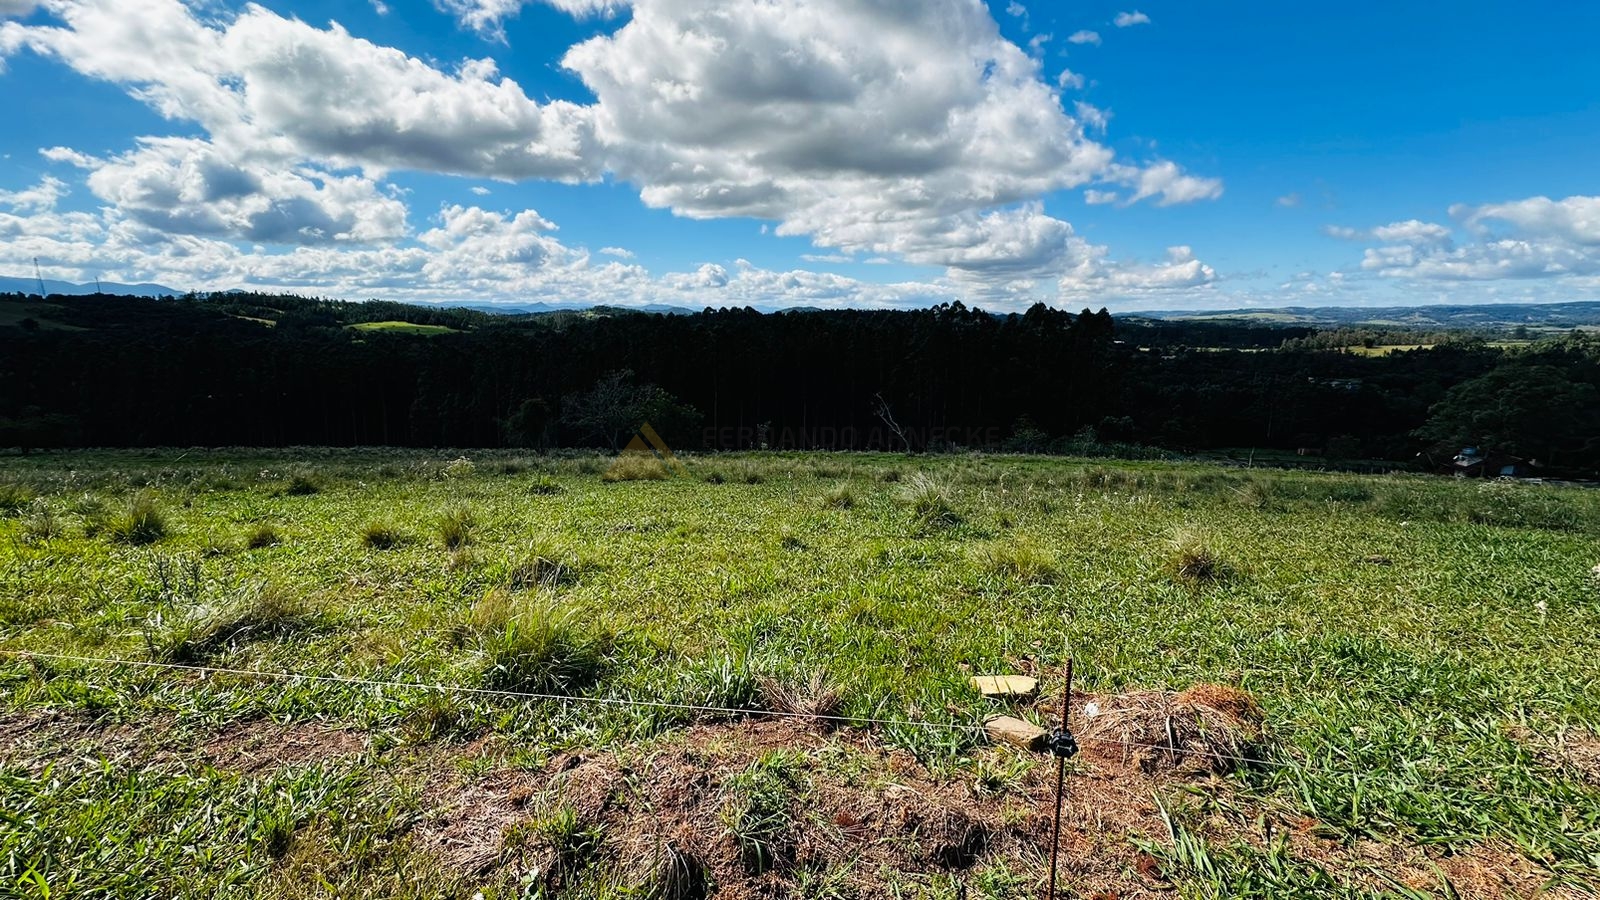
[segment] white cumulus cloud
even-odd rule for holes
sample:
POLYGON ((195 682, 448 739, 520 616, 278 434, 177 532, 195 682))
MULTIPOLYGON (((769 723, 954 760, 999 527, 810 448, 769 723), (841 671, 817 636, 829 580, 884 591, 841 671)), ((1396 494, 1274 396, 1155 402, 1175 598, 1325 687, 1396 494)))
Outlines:
POLYGON ((628 7, 628 0, 433 0, 437 8, 456 17, 461 26, 472 30, 489 39, 503 42, 505 38, 504 22, 518 15, 523 7, 533 2, 540 2, 573 16, 583 17, 595 15, 610 16, 628 7))
MULTIPOLYGON (((1059 91, 1083 81, 1068 71, 1051 81, 1036 58, 1001 35, 989 8, 975 0, 766 0, 761 2, 545 0, 574 16, 629 11, 626 20, 569 49, 559 62, 595 95, 591 104, 535 100, 487 59, 440 64, 359 38, 335 22, 320 28, 252 4, 233 17, 174 0, 50 0, 50 24, 0 23, 0 53, 26 48, 123 89, 170 121, 198 124, 203 136, 143 137, 124 153, 99 158, 68 147, 46 149, 46 159, 86 169, 88 190, 108 205, 98 221, 107 235, 163 233, 180 239, 161 258, 140 254, 141 266, 172 265, 177 275, 198 280, 205 274, 184 260, 210 259, 219 278, 249 261, 251 283, 285 276, 286 257, 313 265, 307 277, 345 278, 363 264, 400 266, 385 282, 415 285, 481 251, 498 266, 475 283, 516 284, 510 266, 640 283, 643 270, 590 265, 587 252, 564 246, 523 218, 450 207, 437 227, 414 234, 401 194, 385 183, 395 169, 495 179, 581 182, 609 177, 634 185, 644 203, 689 218, 749 217, 774 223, 777 234, 806 237, 821 252, 897 260, 944 269, 943 281, 925 291, 1011 292, 1030 282, 1048 282, 1108 254, 1044 211, 1040 199, 1056 191, 1112 185, 1126 187, 1127 202, 1184 203, 1221 195, 1220 180, 1188 174, 1172 161, 1126 161, 1090 134, 1106 130, 1109 114, 1083 102, 1064 109, 1059 91), (260 243, 269 250, 224 252, 215 241, 260 243)), ((467 26, 491 34, 526 4, 517 0, 439 0, 467 26)), ((685 274, 713 288, 773 282, 753 269, 716 286, 705 270, 685 274)), ((1098 42, 1098 34, 1082 31, 1071 40, 1098 42)))
POLYGON ((1223 192, 1223 185, 1220 179, 1199 177, 1186 174, 1174 163, 1163 161, 1142 169, 1129 168, 1121 171, 1117 179, 1135 189, 1126 202, 1131 203, 1148 198, 1155 198, 1157 206, 1167 206, 1219 198, 1223 192))
POLYGON ((26 211, 43 212, 53 210, 58 200, 68 192, 65 183, 55 177, 46 176, 40 183, 32 187, 17 191, 0 191, 0 206, 8 207, 14 211, 26 211))
POLYGON ((1457 205, 1450 210, 1452 216, 1462 220, 1468 227, 1484 232, 1491 231, 1496 223, 1502 223, 1524 234, 1552 238, 1576 245, 1600 245, 1600 196, 1575 196, 1556 201, 1540 196, 1517 201, 1472 207, 1457 205))
POLYGON ((1471 240, 1456 241, 1451 227, 1412 219, 1366 230, 1332 227, 1325 230, 1334 237, 1375 240, 1385 245, 1365 249, 1360 268, 1382 276, 1422 281, 1486 282, 1510 279, 1549 280, 1595 287, 1600 281, 1600 196, 1574 196, 1559 200, 1541 197, 1475 206, 1455 205, 1449 211, 1471 234, 1471 240))
POLYGON ((291 244, 336 241, 368 242, 397 239, 406 233, 406 208, 399 200, 381 192, 374 181, 356 175, 341 176, 306 167, 286 168, 256 164, 234 158, 202 140, 186 138, 150 138, 135 151, 97 163, 87 182, 92 191, 129 219, 165 233, 231 237, 248 241, 291 244))
POLYGON ((1151 21, 1150 17, 1144 13, 1136 10, 1117 13, 1114 19, 1115 26, 1119 28, 1125 28, 1142 24, 1149 24, 1151 21))
POLYGON ((1096 256, 1084 259, 1060 280, 1060 289, 1064 296, 1135 298, 1210 288, 1217 280, 1217 272, 1196 258, 1191 247, 1185 246, 1168 247, 1164 261, 1152 264, 1116 263, 1096 256))

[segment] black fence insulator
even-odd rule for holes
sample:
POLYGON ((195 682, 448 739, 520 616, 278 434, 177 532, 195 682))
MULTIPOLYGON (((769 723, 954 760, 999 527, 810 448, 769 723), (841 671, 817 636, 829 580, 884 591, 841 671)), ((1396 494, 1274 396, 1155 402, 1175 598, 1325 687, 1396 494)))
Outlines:
POLYGON ((1053 756, 1062 759, 1071 758, 1079 753, 1080 748, 1075 738, 1069 730, 1059 729, 1051 732, 1047 738, 1046 747, 1053 756))

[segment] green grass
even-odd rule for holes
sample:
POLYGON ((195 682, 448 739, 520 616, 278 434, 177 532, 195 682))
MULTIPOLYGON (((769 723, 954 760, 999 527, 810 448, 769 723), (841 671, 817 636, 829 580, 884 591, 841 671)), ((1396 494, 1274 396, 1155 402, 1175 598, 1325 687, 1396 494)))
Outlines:
POLYGON ((385 321, 358 323, 347 327, 354 330, 368 332, 379 332, 425 336, 433 336, 456 333, 458 330, 447 326, 420 324, 398 321, 385 321))
POLYGON ((792 798, 802 784, 794 759, 780 750, 766 755, 729 780, 725 787, 727 796, 721 811, 722 823, 738 848, 742 862, 750 874, 758 875, 771 869, 788 850, 785 846, 787 834, 793 826, 791 808, 792 798))
MULTIPOLYGON (((1516 848, 1542 876, 1591 885, 1600 856, 1600 790, 1516 736, 1600 729, 1600 491, 1545 486, 1021 457, 774 454, 688 458, 686 476, 608 482, 609 456, 317 451, 207 454, 132 452, 33 455, 0 459, 0 479, 16 507, 0 518, 0 647, 89 656, 200 662, 226 667, 747 708, 769 703, 762 684, 798 685, 824 671, 841 716, 975 722, 991 708, 965 688, 966 671, 1010 671, 1022 660, 1052 674, 1070 649, 1081 689, 1104 692, 1224 681, 1254 692, 1267 714, 1267 765, 1234 773, 1206 804, 1174 804, 1172 833, 1156 848, 1183 896, 1314 896, 1332 876, 1281 847, 1206 842, 1205 823, 1273 811, 1312 820, 1339 841, 1400 841, 1454 850, 1490 841, 1516 848)), ((499 868, 480 878, 441 871, 412 837, 442 764, 408 767, 395 761, 485 740, 532 764, 568 750, 640 753, 697 718, 690 712, 210 676, 0 656, 0 717, 57 713, 136 733, 167 757, 88 750, 39 760, 0 749, 0 885, 22 897, 61 896, 517 896, 515 873, 499 868), (342 762, 287 767, 260 778, 178 760, 213 734, 261 720, 345 727, 368 736, 370 751, 342 762)), ((777 756, 731 783, 713 811, 753 865, 783 872, 791 806, 807 787, 777 756)), ((914 757, 943 777, 991 794, 1017 779, 967 733, 884 726, 870 740, 914 757)), ((575 859, 616 858, 607 836, 553 808, 538 829, 575 859)), ((994 896, 1036 894, 1028 858, 985 862, 994 896)))

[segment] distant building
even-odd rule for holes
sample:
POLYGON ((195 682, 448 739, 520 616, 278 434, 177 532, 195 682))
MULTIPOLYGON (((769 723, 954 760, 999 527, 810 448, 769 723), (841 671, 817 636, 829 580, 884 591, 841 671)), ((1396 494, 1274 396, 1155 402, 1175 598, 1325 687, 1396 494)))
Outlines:
POLYGON ((1465 447, 1449 463, 1447 471, 1458 477, 1529 477, 1538 466, 1537 461, 1524 459, 1510 454, 1482 450, 1475 447, 1465 447))

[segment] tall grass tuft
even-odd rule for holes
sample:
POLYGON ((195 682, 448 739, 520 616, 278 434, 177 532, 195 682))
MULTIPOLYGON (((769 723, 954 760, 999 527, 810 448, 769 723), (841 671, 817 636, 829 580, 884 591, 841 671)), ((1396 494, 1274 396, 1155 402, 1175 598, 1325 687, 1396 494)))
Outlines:
POLYGON ((509 564, 506 570, 506 583, 513 590, 526 590, 536 588, 552 588, 576 580, 586 567, 584 561, 572 550, 563 544, 549 541, 536 541, 528 546, 526 552, 509 564))
POLYGON ((1184 530, 1178 533, 1173 540, 1171 554, 1168 561, 1168 568, 1175 581, 1191 585, 1201 585, 1221 580, 1229 576, 1231 570, 1215 551, 1205 536, 1197 531, 1184 530))
POLYGON ((906 481, 900 492, 901 501, 909 508, 914 525, 924 530, 955 526, 963 520, 956 510, 948 485, 922 472, 917 472, 906 481))
POLYGON ((712 892, 712 882, 705 862, 669 841, 646 866, 644 878, 632 887, 633 893, 626 894, 649 900, 705 900, 712 892))
POLYGON ((224 652, 255 641, 283 637, 323 625, 323 617, 308 606, 301 597, 280 586, 267 584, 245 586, 240 593, 214 611, 200 613, 174 622, 157 620, 145 633, 147 649, 152 659, 165 662, 190 663, 204 662, 224 652))
POLYGON ((22 520, 22 537, 26 543, 42 543, 62 536, 65 532, 64 524, 51 505, 39 498, 31 504, 22 520))
POLYGON ((999 542, 986 548, 980 558, 985 569, 996 577, 1013 580, 1027 584, 1047 584, 1053 582, 1058 575, 1056 557, 1052 553, 1039 547, 1030 541, 1021 538, 999 542))
POLYGON ((856 497, 851 487, 847 484, 840 484, 829 489, 823 496, 823 502, 826 507, 834 509, 852 509, 856 504, 856 497))
POLYGON ((471 543, 473 530, 476 526, 476 519, 471 509, 465 506, 456 506, 442 513, 435 521, 435 531, 444 547, 450 550, 459 550, 471 543))
POLYGON ((29 486, 12 482, 0 482, 0 517, 8 517, 18 515, 35 500, 36 494, 29 486))
POLYGON ((287 496, 309 496, 319 493, 322 489, 322 482, 320 478, 306 473, 298 473, 293 475, 283 488, 282 493, 287 496))
POLYGON ((146 493, 138 493, 129 498, 121 509, 112 514, 99 530, 109 539, 115 542, 136 545, 150 544, 160 540, 167 535, 168 528, 164 514, 153 496, 146 493))
POLYGON ((625 453, 620 456, 602 473, 602 481, 609 483, 646 480, 666 480, 668 473, 662 462, 653 456, 641 453, 625 453))
POLYGON ((281 537, 272 525, 264 523, 255 526, 248 532, 245 538, 245 545, 247 549, 255 550, 275 546, 281 542, 281 537))
POLYGON ((560 483, 547 475, 539 475, 530 480, 527 484, 527 489, 529 493, 537 495, 555 495, 561 493, 564 489, 560 483))
POLYGON ((574 611, 561 609, 546 601, 517 609, 508 606, 504 611, 506 620, 497 626, 489 622, 481 639, 486 664, 482 676, 482 684, 488 689, 562 695, 580 692, 600 679, 614 645, 612 635, 583 629, 574 611))
POLYGON ((586 821, 572 805, 562 804, 528 822, 528 829, 547 846, 554 856, 553 867, 557 873, 567 874, 579 872, 598 854, 604 841, 604 828, 602 823, 586 821))
POLYGON ((390 524, 379 520, 373 520, 365 524, 358 533, 361 543, 369 549, 378 550, 387 550, 395 548, 401 545, 404 539, 400 532, 390 524))

